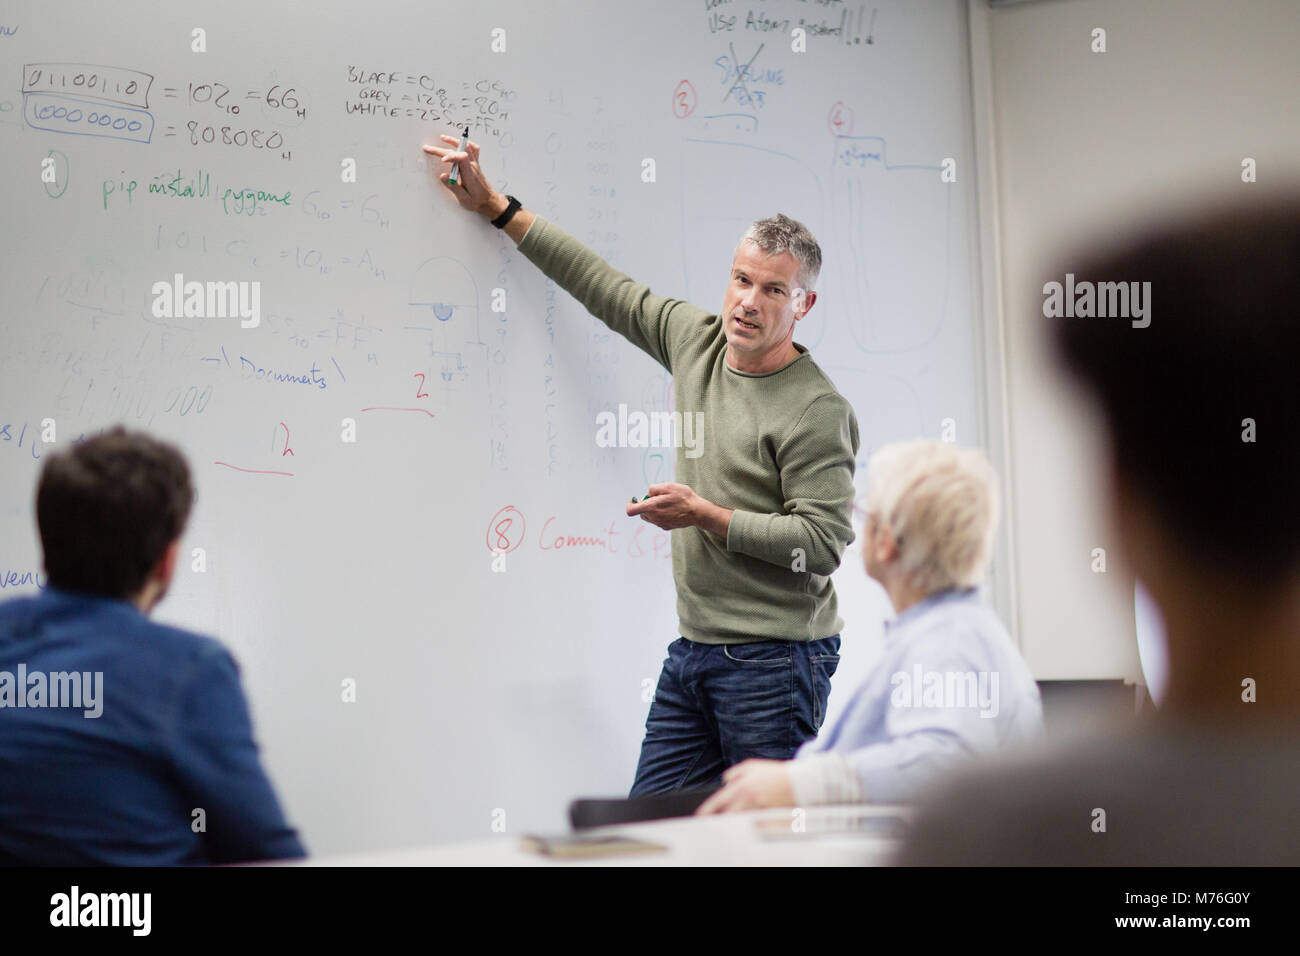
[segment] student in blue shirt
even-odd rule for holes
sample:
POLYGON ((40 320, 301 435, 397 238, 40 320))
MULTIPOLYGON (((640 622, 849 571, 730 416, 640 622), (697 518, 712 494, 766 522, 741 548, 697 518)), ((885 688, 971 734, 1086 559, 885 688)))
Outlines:
POLYGON ((0 865, 140 865, 216 863, 305 856, 303 845, 285 819, 260 761, 235 661, 217 640, 151 622, 147 615, 168 591, 194 494, 188 467, 176 448, 120 427, 46 457, 37 492, 37 517, 49 586, 43 593, 0 602, 0 865))
POLYGON ((982 454, 927 439, 881 447, 870 460, 863 550, 866 572, 885 588, 898 615, 886 625, 883 656, 834 724, 802 747, 793 761, 745 760, 724 773, 724 785, 698 808, 699 814, 764 807, 849 802, 907 802, 963 760, 1007 746, 1034 741, 1042 731, 1041 699, 1031 672, 994 612, 976 594, 990 555, 997 524, 996 477, 982 454))

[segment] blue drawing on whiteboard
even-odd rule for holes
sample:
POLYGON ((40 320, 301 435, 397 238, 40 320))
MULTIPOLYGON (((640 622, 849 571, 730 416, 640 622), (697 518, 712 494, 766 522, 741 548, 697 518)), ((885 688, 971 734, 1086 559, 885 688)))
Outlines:
POLYGON ((415 271, 408 300, 409 312, 405 332, 424 333, 428 356, 434 363, 433 371, 445 389, 460 389, 468 384, 471 368, 468 363, 471 352, 486 354, 487 347, 480 337, 478 325, 478 289, 472 275, 463 263, 452 257, 442 256, 426 260, 415 271))
POLYGON ((952 281, 952 195, 957 185, 941 181, 942 166, 936 163, 891 163, 885 138, 877 136, 835 136, 832 158, 832 229, 828 249, 830 286, 835 298, 847 305, 838 311, 859 350, 875 355, 923 350, 941 333, 947 319, 952 281))
POLYGON ((24 97, 24 118, 31 128, 65 134, 104 137, 144 143, 149 143, 154 129, 154 118, 149 112, 119 105, 107 104, 68 96, 43 93, 26 93, 24 97))
POLYGON ((835 348, 846 347, 870 354, 892 354, 925 349, 942 331, 948 318, 954 276, 953 245, 955 183, 943 183, 939 163, 897 163, 890 160, 885 138, 877 136, 835 136, 827 184, 806 157, 722 138, 683 138, 682 168, 724 168, 728 174, 722 181, 689 176, 682 180, 681 208, 682 231, 692 239, 682 247, 682 267, 687 280, 686 298, 703 306, 721 301, 721 276, 699 270, 719 248, 732 248, 751 220, 783 212, 803 222, 818 238, 824 251, 818 303, 798 325, 795 340, 813 350, 826 338, 835 348))

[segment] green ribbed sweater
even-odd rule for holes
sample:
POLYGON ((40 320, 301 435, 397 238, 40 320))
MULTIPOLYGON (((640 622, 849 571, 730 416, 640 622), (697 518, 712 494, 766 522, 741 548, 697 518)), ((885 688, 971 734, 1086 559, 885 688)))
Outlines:
POLYGON ((658 296, 617 269, 556 224, 538 215, 517 248, 596 317, 666 368, 673 376, 676 412, 703 412, 702 454, 689 458, 684 443, 677 448, 675 479, 714 504, 734 510, 725 539, 694 525, 670 532, 680 634, 691 640, 714 645, 774 639, 815 640, 837 634, 843 625, 830 575, 838 566, 844 549, 854 538, 851 517, 859 436, 855 413, 803 346, 794 343, 801 355, 778 371, 762 374, 739 372, 726 362, 726 341, 720 316, 684 301, 658 296), (799 551, 803 556, 802 570, 793 570, 799 551))

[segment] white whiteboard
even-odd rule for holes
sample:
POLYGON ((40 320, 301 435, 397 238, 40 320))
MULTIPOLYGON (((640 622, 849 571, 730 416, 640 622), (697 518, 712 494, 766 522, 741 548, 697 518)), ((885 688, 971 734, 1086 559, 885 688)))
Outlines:
MULTIPOLYGON (((35 589, 41 557, 32 512, 41 420, 54 418, 60 445, 120 420, 179 443, 194 468, 199 497, 182 550, 205 549, 206 571, 181 570, 158 618, 223 638, 239 658, 267 765, 291 819, 315 854, 369 850, 485 836, 504 820, 506 835, 559 827, 574 795, 624 794, 632 781, 651 688, 677 624, 666 534, 623 513, 629 496, 672 471, 664 450, 597 448, 594 417, 623 403, 652 412, 672 403, 667 374, 548 282, 503 235, 441 196, 418 147, 467 122, 495 181, 657 292, 718 308, 736 241, 751 220, 783 211, 811 227, 825 256, 817 304, 795 334, 858 412, 862 465, 877 445, 956 424, 958 442, 984 443, 980 342, 965 7, 963 3, 677 3, 644 8, 592 3, 232 3, 196 16, 152 3, 31 5, 0 23, 0 165, 3 206, 0 382, 0 597, 35 589), (155 318, 151 287, 180 273, 188 280, 260 282, 261 324, 245 330, 236 318, 155 318), (489 543, 509 507, 507 572, 492 573, 489 543), (808 20, 807 52, 792 52, 790 30, 808 20), (958 182, 941 183, 940 163, 955 158, 958 182), (275 196, 240 208, 240 189, 275 196), (357 442, 341 441, 343 419, 357 421, 357 442), (55 158, 56 183, 41 182, 44 158, 55 158), (505 289, 507 311, 492 312, 492 289, 505 289), (205 29, 206 52, 191 51, 193 28, 205 29), (341 702, 343 680, 356 681, 356 703, 341 702), (595 542, 556 549, 557 534, 595 542), (357 182, 341 180, 347 158, 356 160, 357 182)), ((835 578, 847 627, 828 718, 833 719, 877 651, 884 593, 864 576, 856 543, 835 578)))

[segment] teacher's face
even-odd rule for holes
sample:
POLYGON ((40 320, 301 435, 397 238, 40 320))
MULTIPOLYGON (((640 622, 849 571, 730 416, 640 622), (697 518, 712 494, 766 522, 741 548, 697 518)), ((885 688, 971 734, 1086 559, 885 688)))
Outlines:
POLYGON ((724 334, 730 348, 738 352, 759 356, 784 346, 791 338, 794 324, 811 306, 798 286, 798 262, 790 252, 769 255, 751 241, 743 241, 736 252, 722 312, 724 334))

